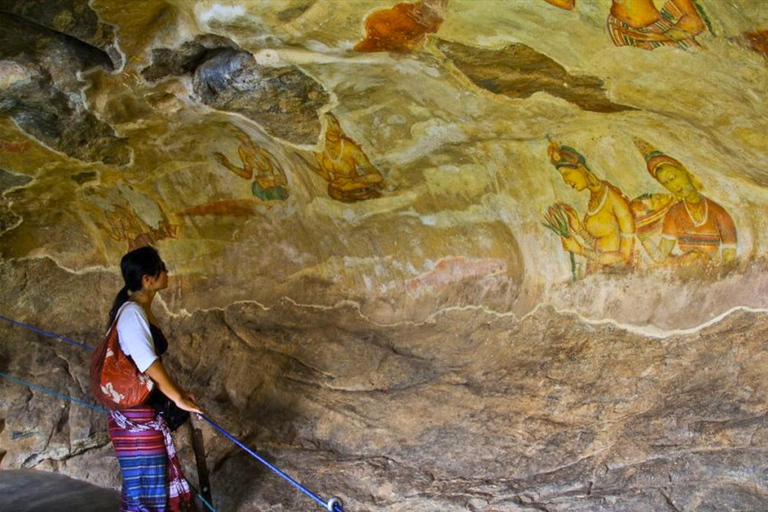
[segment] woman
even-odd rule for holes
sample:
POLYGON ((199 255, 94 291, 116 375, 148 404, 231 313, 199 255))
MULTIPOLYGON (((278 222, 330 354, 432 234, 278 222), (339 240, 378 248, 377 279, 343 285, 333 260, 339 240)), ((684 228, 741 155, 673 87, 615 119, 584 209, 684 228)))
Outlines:
POLYGON ((649 174, 675 196, 677 202, 672 205, 664 216, 661 240, 658 246, 644 244, 650 255, 657 263, 671 262, 681 264, 704 263, 733 263, 736 259, 737 232, 734 222, 728 212, 721 206, 700 193, 701 183, 680 162, 656 149, 642 139, 635 139, 635 144, 644 156, 649 174), (671 256, 676 246, 680 254, 671 256))
POLYGON ((588 190, 590 195, 586 213, 581 221, 574 208, 568 205, 561 205, 567 215, 571 233, 562 238, 562 245, 566 251, 585 257, 587 261, 587 274, 601 269, 626 267, 632 265, 632 261, 635 231, 634 219, 627 200, 618 188, 606 181, 598 179, 587 166, 585 158, 573 148, 552 142, 548 149, 551 162, 558 170, 565 183, 578 191, 588 190))
POLYGON ((121 349, 134 361, 140 371, 149 376, 155 382, 155 391, 147 404, 111 412, 108 421, 109 434, 116 451, 123 479, 120 512, 153 512, 180 511, 191 507, 190 490, 182 474, 166 421, 157 411, 165 396, 183 411, 202 413, 195 403, 194 397, 178 386, 166 371, 160 357, 167 350, 168 342, 159 328, 151 307, 155 294, 168 287, 168 272, 164 263, 154 248, 147 246, 129 252, 121 259, 121 270, 125 285, 115 298, 110 314, 110 326, 117 317, 117 329, 121 349))

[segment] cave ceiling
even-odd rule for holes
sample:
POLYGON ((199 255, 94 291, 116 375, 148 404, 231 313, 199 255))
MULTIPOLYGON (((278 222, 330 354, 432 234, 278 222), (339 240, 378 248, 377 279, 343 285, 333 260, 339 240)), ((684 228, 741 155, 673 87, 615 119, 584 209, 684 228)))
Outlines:
MULTIPOLYGON (((307 479, 338 490, 361 510, 415 511, 620 510, 767 510, 766 335, 768 292, 768 3, 754 0, 345 0, 194 1, 0 0, 0 266, 3 313, 76 338, 98 338, 105 310, 120 285, 117 263, 127 250, 151 243, 169 264, 172 286, 160 296, 159 314, 181 346, 169 365, 227 423, 307 479), (337 467, 319 475, 302 472, 304 456, 316 467, 337 467)), ((75 411, 44 415, 48 402, 31 394, 0 394, 0 461, 6 467, 45 467, 112 486, 96 417, 75 411)), ((241 475, 253 469, 223 442, 211 440, 216 486, 229 497, 224 510, 304 510, 288 492, 269 482, 248 488, 241 475)), ((15 333, 0 350, 0 365, 83 394, 86 360, 47 346, 19 356, 14 350, 28 345, 15 333)))

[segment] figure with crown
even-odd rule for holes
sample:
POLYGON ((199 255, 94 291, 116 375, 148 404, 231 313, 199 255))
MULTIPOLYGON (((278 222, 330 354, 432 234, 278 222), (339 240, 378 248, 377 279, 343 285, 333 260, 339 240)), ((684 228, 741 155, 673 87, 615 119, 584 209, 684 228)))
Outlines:
POLYGON ((737 231, 732 218, 722 206, 701 194, 702 184, 682 163, 658 150, 646 141, 635 138, 634 143, 643 154, 649 174, 675 197, 675 202, 669 207, 664 215, 660 241, 657 245, 643 241, 643 245, 653 260, 659 263, 688 264, 705 264, 734 263, 736 258, 737 231))
POLYGON ((586 258, 586 274, 599 271, 628 269, 632 267, 635 235, 635 227, 633 215, 626 197, 616 186, 597 177, 587 165, 585 157, 573 148, 551 141, 548 151, 551 162, 559 172, 564 182, 579 192, 588 191, 590 195, 586 212, 581 219, 573 207, 560 202, 549 209, 551 213, 556 210, 566 217, 568 226, 560 232, 562 244, 565 251, 586 258))

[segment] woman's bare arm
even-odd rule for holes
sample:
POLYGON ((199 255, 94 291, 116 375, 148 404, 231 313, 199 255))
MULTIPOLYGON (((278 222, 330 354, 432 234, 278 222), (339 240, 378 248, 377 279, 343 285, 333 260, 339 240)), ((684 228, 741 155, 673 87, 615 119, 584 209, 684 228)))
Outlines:
POLYGON ((145 372, 157 385, 161 392, 167 396, 171 400, 180 408, 187 411, 196 413, 203 414, 202 410, 195 404, 194 397, 179 387, 166 371, 161 361, 157 358, 145 372))

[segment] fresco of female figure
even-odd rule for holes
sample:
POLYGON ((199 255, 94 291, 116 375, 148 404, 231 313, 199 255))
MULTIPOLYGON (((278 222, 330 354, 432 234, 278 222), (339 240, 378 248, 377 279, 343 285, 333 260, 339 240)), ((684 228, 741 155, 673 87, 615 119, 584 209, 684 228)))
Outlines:
MULTIPOLYGON (((607 27, 614 44, 618 46, 631 46, 648 50, 663 46, 670 46, 685 49, 698 48, 699 46, 694 37, 705 29, 706 25, 694 0, 667 0, 661 9, 657 8, 653 0, 613 0, 607 20, 607 27)), ((551 4, 564 9, 571 10, 575 8, 576 0, 544 0, 551 4)))
POLYGON ((568 252, 583 256, 587 259, 587 274, 601 269, 627 267, 633 265, 633 253, 635 233, 634 219, 627 200, 618 188, 606 181, 598 178, 587 166, 585 157, 571 147, 551 142, 548 151, 551 162, 558 170, 565 183, 578 191, 587 190, 590 195, 586 213, 581 221, 575 209, 567 205, 563 205, 573 234, 562 238, 563 248, 568 252))
POLYGON ((346 136, 335 116, 329 113, 325 115, 327 123, 325 143, 322 151, 314 154, 319 168, 312 168, 316 172, 328 182, 328 192, 330 197, 336 200, 348 203, 381 197, 381 191, 384 187, 384 179, 380 172, 372 165, 363 151, 355 142, 346 136))
POLYGON ((238 133, 237 138, 240 142, 238 153, 242 167, 232 164, 222 152, 215 152, 214 156, 219 163, 233 173, 247 180, 252 180, 251 187, 252 194, 262 201, 278 200, 283 201, 287 199, 289 194, 286 175, 281 166, 276 161, 273 156, 244 133, 238 133))
POLYGON ((670 207, 664 218, 660 244, 656 246, 644 245, 653 259, 659 263, 667 262, 684 264, 699 263, 732 263, 736 258, 737 232, 732 218, 724 208, 700 193, 701 183, 677 160, 657 150, 647 142, 636 138, 635 143, 644 156, 647 169, 651 176, 675 196, 677 202, 670 207), (681 255, 671 255, 676 246, 681 255))

